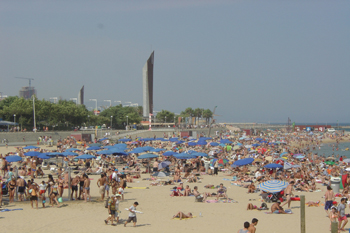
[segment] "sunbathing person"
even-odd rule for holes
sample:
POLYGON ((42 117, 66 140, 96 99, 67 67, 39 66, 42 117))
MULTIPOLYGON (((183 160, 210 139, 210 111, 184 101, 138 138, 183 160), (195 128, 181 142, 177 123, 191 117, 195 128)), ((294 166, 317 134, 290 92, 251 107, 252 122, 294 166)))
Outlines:
POLYGON ((247 208, 247 210, 251 210, 258 209, 258 207, 257 206, 252 204, 253 203, 248 203, 247 208))
POLYGON ((248 186, 248 193, 255 193, 256 188, 254 184, 255 183, 250 183, 252 184, 248 186))
POLYGON ((223 197, 227 199, 228 198, 226 193, 227 189, 224 187, 222 183, 221 183, 219 188, 217 190, 217 196, 216 194, 217 200, 221 197, 223 197))
POLYGON ((173 220, 175 218, 179 218, 180 220, 189 218, 193 218, 193 217, 192 213, 188 213, 187 215, 182 212, 178 212, 177 214, 173 216, 173 220))
POLYGON ((310 201, 305 204, 309 207, 315 206, 316 207, 318 207, 320 205, 320 201, 315 202, 311 201, 310 201))

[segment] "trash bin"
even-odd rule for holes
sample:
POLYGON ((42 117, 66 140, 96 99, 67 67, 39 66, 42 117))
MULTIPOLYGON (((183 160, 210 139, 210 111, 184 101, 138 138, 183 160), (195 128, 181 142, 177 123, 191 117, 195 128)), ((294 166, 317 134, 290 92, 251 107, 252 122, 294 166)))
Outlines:
POLYGON ((331 186, 333 190, 334 193, 339 193, 340 184, 341 180, 339 177, 331 177, 331 186))

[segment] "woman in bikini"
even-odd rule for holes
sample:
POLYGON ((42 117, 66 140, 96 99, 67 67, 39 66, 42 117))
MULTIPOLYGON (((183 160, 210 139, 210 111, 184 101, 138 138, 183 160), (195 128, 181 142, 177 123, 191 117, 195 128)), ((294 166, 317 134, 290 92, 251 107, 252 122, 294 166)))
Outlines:
POLYGON ((8 184, 9 196, 9 201, 10 203, 14 202, 14 197, 16 188, 17 184, 16 186, 16 181, 15 177, 12 177, 11 182, 10 180, 8 184))
POLYGON ((59 196, 62 197, 64 189, 64 178, 63 180, 62 176, 58 176, 58 180, 55 180, 58 182, 58 186, 59 196))
POLYGON ((175 218, 179 218, 180 220, 189 218, 193 218, 193 217, 192 213, 188 213, 187 215, 182 212, 178 212, 177 214, 173 216, 173 220, 175 218))
POLYGON ((52 207, 55 207, 53 206, 54 204, 54 200, 59 208, 60 207, 59 204, 57 197, 59 195, 58 190, 58 183, 57 181, 59 180, 56 180, 56 183, 53 183, 51 187, 51 192, 49 196, 50 196, 50 200, 51 200, 52 207))

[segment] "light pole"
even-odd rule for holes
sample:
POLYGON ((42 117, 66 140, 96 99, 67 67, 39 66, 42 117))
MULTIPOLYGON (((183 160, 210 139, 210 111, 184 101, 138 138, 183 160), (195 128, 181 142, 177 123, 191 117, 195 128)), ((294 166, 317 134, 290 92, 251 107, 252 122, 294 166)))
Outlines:
POLYGON ((166 120, 167 116, 165 116, 165 122, 166 124, 166 120))
POLYGON ((127 128, 128 126, 128 116, 126 116, 127 120, 127 128))
POLYGON ((112 122, 113 116, 111 116, 111 126, 110 127, 112 131, 112 122))
POLYGON ((105 102, 109 102, 110 105, 108 106, 111 107, 111 100, 104 100, 105 102))
POLYGON ((95 113, 93 114, 97 115, 97 99, 89 99, 89 101, 95 101, 95 105, 96 109, 95 107, 95 113))
POLYGON ((131 102, 124 102, 127 104, 123 106, 129 106, 129 104, 133 103, 131 102))
MULTIPOLYGON (((16 114, 13 115, 14 116, 14 126, 15 126, 15 129, 16 129, 15 123, 16 123, 16 114)), ((16 130, 15 130, 16 131, 16 130)))
POLYGON ((88 114, 88 125, 90 128, 90 120, 89 122, 90 116, 88 114))

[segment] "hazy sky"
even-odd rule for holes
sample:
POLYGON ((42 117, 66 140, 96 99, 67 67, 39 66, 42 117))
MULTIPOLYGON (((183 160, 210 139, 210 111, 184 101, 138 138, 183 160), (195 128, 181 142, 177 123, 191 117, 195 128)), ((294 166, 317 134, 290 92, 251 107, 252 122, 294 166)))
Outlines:
POLYGON ((29 83, 13 77, 27 77, 36 79, 31 83, 37 90, 39 99, 54 97, 76 98, 80 88, 85 84, 85 102, 88 107, 94 106, 94 102, 88 102, 92 98, 98 99, 98 105, 109 105, 102 100, 118 100, 142 104, 142 68, 151 53, 155 49, 154 84, 154 111, 165 109, 178 113, 188 107, 214 108, 217 104, 216 113, 223 116, 216 119, 221 122, 287 122, 287 117, 296 122, 350 122, 350 1, 297 0, 289 1, 280 0, 270 1, 224 0, 130 1, 16 1, 2 0, 0 5, 0 91, 5 95, 17 95, 20 88, 29 83))

